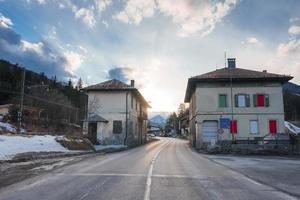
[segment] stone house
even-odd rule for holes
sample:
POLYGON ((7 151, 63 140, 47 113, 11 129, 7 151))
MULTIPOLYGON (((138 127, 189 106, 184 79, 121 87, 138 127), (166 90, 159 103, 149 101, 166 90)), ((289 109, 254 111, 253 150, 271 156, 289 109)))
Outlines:
POLYGON ((88 94, 87 117, 83 124, 83 134, 88 136, 94 144, 124 144, 130 146, 134 146, 142 144, 146 142, 147 122, 147 110, 150 106, 141 94, 138 89, 134 87, 134 81, 132 80, 130 85, 124 83, 118 80, 114 79, 94 85, 89 86, 83 89, 88 94))
POLYGON ((190 104, 189 109, 189 122, 191 144, 197 148, 200 148, 208 144, 214 144, 219 141, 235 142, 239 140, 254 140, 258 138, 270 137, 273 138, 280 133, 284 133, 284 111, 282 89, 282 84, 294 78, 290 76, 269 73, 265 70, 261 72, 239 68, 236 68, 235 59, 228 59, 228 67, 220 69, 197 76, 189 78, 185 96, 185 102, 190 104))

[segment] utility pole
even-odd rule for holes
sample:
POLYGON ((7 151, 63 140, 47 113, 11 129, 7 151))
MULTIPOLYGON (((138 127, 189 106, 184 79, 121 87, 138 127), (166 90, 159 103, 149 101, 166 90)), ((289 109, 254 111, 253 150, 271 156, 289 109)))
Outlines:
POLYGON ((22 75, 21 91, 20 98, 21 96, 20 101, 20 112, 18 114, 18 122, 19 120, 18 129, 18 133, 20 133, 21 125, 22 125, 23 111, 23 107, 24 95, 25 79, 26 72, 25 68, 23 68, 22 75))

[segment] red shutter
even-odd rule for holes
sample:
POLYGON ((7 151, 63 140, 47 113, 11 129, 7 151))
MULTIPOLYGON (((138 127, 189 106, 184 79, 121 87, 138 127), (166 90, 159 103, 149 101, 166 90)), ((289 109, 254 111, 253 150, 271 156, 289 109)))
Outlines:
POLYGON ((237 120, 231 120, 230 123, 230 133, 235 134, 237 134, 237 120))
POLYGON ((269 120, 269 132, 272 134, 276 134, 277 132, 277 121, 275 120, 269 120))
POLYGON ((263 107, 264 105, 264 98, 265 100, 264 95, 260 94, 258 94, 257 97, 257 106, 259 107, 263 107))

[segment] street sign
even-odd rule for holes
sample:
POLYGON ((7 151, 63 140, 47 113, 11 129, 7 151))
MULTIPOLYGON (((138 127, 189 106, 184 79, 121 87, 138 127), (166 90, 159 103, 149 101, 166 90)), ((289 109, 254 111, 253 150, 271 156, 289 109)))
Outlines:
POLYGON ((225 131, 221 128, 220 129, 219 128, 217 132, 219 133, 217 134, 223 134, 224 132, 225 131))
POLYGON ((229 129, 230 127, 230 118, 220 118, 220 128, 223 129, 229 129))

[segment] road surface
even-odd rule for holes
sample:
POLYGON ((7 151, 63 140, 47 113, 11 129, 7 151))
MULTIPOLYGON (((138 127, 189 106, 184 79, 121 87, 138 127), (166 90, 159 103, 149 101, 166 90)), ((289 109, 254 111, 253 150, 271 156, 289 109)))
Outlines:
POLYGON ((170 138, 160 138, 160 141, 155 142, 136 148, 126 151, 89 158, 77 163, 59 168, 48 173, 28 179, 0 190, 0 200, 14 200, 18 199, 27 200, 72 200, 95 199, 112 200, 110 199, 139 200, 176 200, 223 199, 227 200, 242 199, 242 200, 253 199, 285 199, 298 199, 289 194, 258 182, 213 161, 190 149, 186 140, 170 138))

